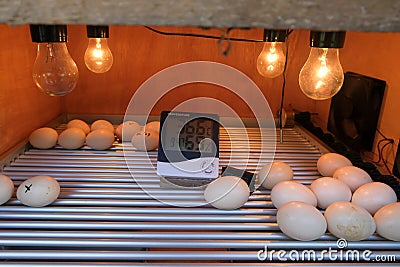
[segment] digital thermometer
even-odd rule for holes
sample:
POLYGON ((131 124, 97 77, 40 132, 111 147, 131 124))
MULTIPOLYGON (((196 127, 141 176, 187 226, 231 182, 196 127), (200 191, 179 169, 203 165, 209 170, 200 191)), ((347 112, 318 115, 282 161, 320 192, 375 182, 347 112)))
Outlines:
POLYGON ((214 114, 163 111, 161 114, 157 166, 157 174, 161 176, 168 177, 203 178, 217 178, 219 169, 219 116, 214 114))

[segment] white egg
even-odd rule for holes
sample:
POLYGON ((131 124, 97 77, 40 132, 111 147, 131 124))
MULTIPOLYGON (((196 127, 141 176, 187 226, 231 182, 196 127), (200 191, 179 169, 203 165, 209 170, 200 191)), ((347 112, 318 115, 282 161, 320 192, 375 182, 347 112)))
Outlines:
POLYGON ((26 180, 18 186, 17 193, 16 193, 18 200, 20 200, 22 204, 33 207, 41 207, 49 205, 57 199, 60 193, 60 186, 58 182, 53 178, 49 176, 36 176, 26 180))
POLYGON ((158 133, 159 133, 160 129, 160 122, 158 121, 154 121, 147 123, 144 127, 144 129, 145 131, 150 130, 154 131, 158 133))
POLYGON ((247 201, 250 195, 250 191, 248 186, 244 180, 238 177, 234 176, 223 176, 215 180, 208 185, 204 192, 204 197, 206 201, 216 208, 226 210, 230 210, 237 209, 243 206, 247 201))
POLYGON ((335 202, 344 201, 350 201, 352 196, 351 191, 347 184, 337 179, 329 177, 323 177, 313 181, 310 187, 317 199, 318 204, 317 204, 319 208, 325 209, 331 204, 335 202))
POLYGON ((260 170, 258 174, 258 180, 262 185, 263 187, 267 189, 271 189, 278 183, 282 181, 286 181, 294 179, 293 178, 293 171, 291 167, 287 164, 283 162, 277 161, 276 161, 272 163, 273 164, 268 163, 260 169, 260 170))
POLYGON ((116 128, 115 132, 119 140, 122 141, 126 142, 127 141, 131 141, 132 138, 134 134, 135 134, 141 130, 141 126, 136 122, 132 121, 126 121, 122 123, 116 128))
POLYGON ((335 153, 326 153, 319 158, 317 162, 317 168, 320 174, 323 176, 329 177, 333 177, 333 172, 334 174, 335 170, 341 167, 348 166, 352 166, 352 164, 350 160, 343 156, 339 154, 335 153))
POLYGON ((114 127, 109 121, 105 120, 97 120, 91 124, 91 131, 94 131, 98 129, 106 129, 114 133, 114 127))
POLYGON ((48 149, 54 147, 57 143, 58 138, 58 134, 57 131, 51 128, 47 127, 43 127, 43 128, 36 129, 36 130, 32 132, 29 138, 29 141, 32 146, 36 148, 43 149, 48 149))
POLYGON ((86 135, 84 131, 80 128, 68 128, 65 130, 59 135, 58 142, 63 148, 68 149, 77 149, 83 146, 85 142, 86 135))
POLYGON ((0 205, 1 205, 7 202, 11 197, 14 191, 14 185, 12 181, 8 176, 1 174, 0 175, 0 205))
POLYGON ((400 241, 400 202, 392 203, 385 206, 380 209, 375 213, 374 218, 377 227, 376 232, 381 236, 387 239, 394 241, 400 241))
POLYGON ((292 238, 298 240, 305 241, 309 241, 317 239, 326 233, 327 225, 325 218, 317 208, 307 203, 294 201, 286 203, 279 208, 277 212, 277 222, 279 227, 283 233, 292 238))
POLYGON ((91 132, 87 135, 86 140, 87 145, 93 149, 98 150, 105 150, 109 148, 113 145, 114 139, 114 133, 106 129, 98 129, 91 132))
POLYGON ((306 186, 295 181, 282 181, 277 184, 272 188, 271 193, 271 198, 273 205, 277 208, 288 202, 294 201, 298 201, 307 203, 315 207, 316 207, 317 203, 316 197, 312 191, 306 186))
POLYGON ((365 171, 357 167, 353 166, 346 166, 339 168, 334 172, 333 177, 334 178, 338 179, 346 183, 350 188, 353 193, 357 188, 358 188, 364 184, 372 182, 372 180, 369 174, 365 171))
POLYGON ((352 201, 353 203, 362 207, 369 211, 373 215, 377 211, 384 206, 388 205, 388 204, 397 202, 397 196, 395 192, 391 187, 386 184, 379 182, 368 183, 363 185, 356 190, 353 194, 352 201))
POLYGON ((359 241, 367 238, 375 232, 376 226, 374 220, 369 212, 365 209, 353 203, 349 202, 335 202, 329 206, 326 210, 324 214, 328 225, 328 229, 330 233, 339 238, 343 238, 349 241, 359 241))
POLYGON ((90 132, 90 128, 88 124, 82 120, 78 119, 74 119, 74 120, 69 121, 66 126, 66 128, 79 128, 84 131, 84 132, 86 135, 90 132))
POLYGON ((151 130, 147 130, 145 131, 140 131, 133 135, 132 139, 131 140, 132 145, 137 149, 143 151, 148 151, 156 149, 158 147, 159 139, 159 134, 156 132, 151 130))

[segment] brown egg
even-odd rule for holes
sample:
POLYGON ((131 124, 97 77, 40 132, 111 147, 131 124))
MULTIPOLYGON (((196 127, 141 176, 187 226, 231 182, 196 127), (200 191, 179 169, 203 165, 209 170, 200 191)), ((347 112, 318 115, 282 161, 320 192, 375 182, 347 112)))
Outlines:
POLYGON ((82 129, 78 128, 69 128, 65 130, 59 135, 58 143, 64 148, 67 149, 77 149, 83 146, 85 141, 86 135, 84 131, 82 129))
POLYGON ((145 131, 150 130, 154 131, 158 133, 159 133, 160 129, 160 122, 158 121, 154 121, 147 123, 144 127, 144 129, 145 131))
POLYGON ((139 150, 144 151, 148 151, 156 149, 158 147, 159 137, 158 132, 156 132, 151 130, 148 130, 144 131, 140 131, 138 132, 134 135, 133 136, 131 141, 133 146, 139 150))
POLYGON ((43 149, 48 149, 54 147, 56 144, 58 139, 58 135, 57 131, 51 128, 47 127, 43 127, 43 128, 36 129, 36 130, 32 132, 29 138, 29 141, 32 146, 36 148, 43 149))
POLYGON ((114 133, 114 127, 109 121, 103 120, 97 120, 91 124, 91 131, 93 131, 99 129, 106 129, 114 133))
POLYGON ((88 124, 87 123, 83 121, 78 119, 74 119, 74 120, 69 121, 66 126, 66 128, 79 128, 84 131, 85 135, 86 135, 90 132, 90 128, 88 124))
POLYGON ((116 128, 115 132, 119 140, 122 141, 126 142, 127 141, 131 141, 132 138, 134 134, 135 134, 141 130, 141 126, 136 122, 132 121, 126 121, 122 123, 116 128))
POLYGON ((89 133, 86 138, 86 142, 88 146, 96 150, 105 150, 109 148, 113 145, 114 139, 114 133, 106 129, 98 129, 89 133))

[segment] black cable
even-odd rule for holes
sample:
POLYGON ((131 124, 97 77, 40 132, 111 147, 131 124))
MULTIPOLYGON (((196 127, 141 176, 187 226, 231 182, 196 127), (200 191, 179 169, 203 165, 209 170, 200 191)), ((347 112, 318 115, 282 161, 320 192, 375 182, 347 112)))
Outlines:
MULTIPOLYGON (((291 34, 293 30, 289 30, 287 34, 285 40, 286 49, 285 54, 285 60, 283 74, 283 80, 281 94, 281 99, 279 115, 279 126, 281 132, 283 127, 283 124, 282 126, 283 109, 285 92, 286 80, 286 72, 288 60, 288 49, 289 51, 288 38, 290 34, 291 34)), ((282 140, 281 141, 282 143, 282 140)))
MULTIPOLYGON (((282 130, 282 123, 283 109, 285 92, 286 80, 286 72, 288 60, 288 49, 289 51, 288 39, 289 35, 293 32, 293 30, 289 30, 287 33, 285 40, 286 47, 285 56, 285 61, 283 75, 283 80, 281 94, 281 98, 279 120, 279 126, 281 132, 282 130)), ((282 133, 281 136, 282 138, 282 133)), ((282 143, 282 140, 281 141, 282 143)))
POLYGON ((376 131, 385 139, 391 140, 388 138, 377 128, 376 131))
POLYGON ((389 168, 383 156, 383 152, 385 147, 390 144, 393 144, 394 142, 394 140, 391 140, 382 147, 382 161, 385 167, 389 174, 393 174, 392 173, 389 168))
MULTIPOLYGON (((148 26, 144 26, 145 28, 154 32, 158 34, 170 36, 180 36, 193 37, 211 39, 215 39, 220 40, 222 36, 216 36, 199 34, 187 33, 180 33, 166 32, 158 30, 154 28, 148 26)), ((230 41, 250 42, 254 42, 258 43, 261 42, 265 42, 262 40, 258 40, 242 38, 229 38, 230 41)), ((230 28, 227 30, 229 31, 232 29, 230 28)))

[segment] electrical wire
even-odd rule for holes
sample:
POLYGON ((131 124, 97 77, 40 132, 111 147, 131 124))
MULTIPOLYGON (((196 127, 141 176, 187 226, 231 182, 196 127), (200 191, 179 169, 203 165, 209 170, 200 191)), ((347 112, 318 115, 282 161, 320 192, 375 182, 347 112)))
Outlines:
POLYGON ((385 138, 381 140, 380 140, 377 145, 378 151, 378 160, 376 161, 371 161, 374 163, 380 165, 381 161, 382 162, 389 174, 393 174, 392 173, 387 164, 387 162, 384 158, 383 153, 385 148, 389 145, 393 145, 394 143, 394 139, 385 138), (380 147, 383 142, 387 142, 382 147, 382 148, 380 147))
MULTIPOLYGON (((228 28, 228 30, 222 34, 222 36, 205 35, 201 34, 186 33, 176 32, 167 32, 161 31, 149 26, 144 26, 145 28, 158 34, 170 36, 180 36, 193 37, 211 39, 215 39, 219 40, 223 39, 227 32, 231 31, 234 28, 228 28)), ((263 40, 259 40, 242 38, 229 38, 230 41, 249 42, 255 42, 257 43, 264 42, 263 40)))
POLYGON ((385 139, 390 139, 388 138, 387 138, 377 127, 376 131, 385 139))
POLYGON ((286 80, 286 72, 288 60, 289 41, 288 40, 289 35, 291 34, 293 30, 289 30, 291 31, 288 31, 286 36, 285 39, 286 50, 285 53, 285 60, 283 74, 283 80, 281 94, 281 99, 279 113, 279 120, 280 138, 280 142, 282 145, 283 141, 283 127, 282 123, 283 117, 283 109, 285 92, 286 80))

